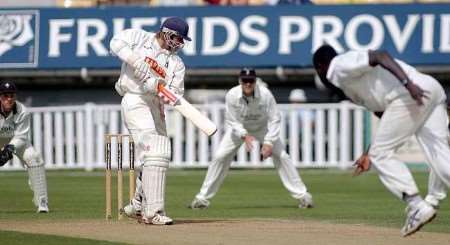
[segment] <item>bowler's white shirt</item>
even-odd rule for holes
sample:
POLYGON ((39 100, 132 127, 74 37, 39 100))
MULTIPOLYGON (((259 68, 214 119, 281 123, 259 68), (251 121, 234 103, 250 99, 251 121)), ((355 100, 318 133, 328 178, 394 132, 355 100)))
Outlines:
MULTIPOLYGON (((166 82, 170 89, 178 94, 183 95, 184 91, 184 84, 185 66, 182 60, 177 54, 169 52, 168 50, 161 48, 156 38, 156 34, 137 29, 128 29, 119 33, 112 38, 111 42, 121 41, 126 43, 133 51, 138 53, 144 57, 150 57, 156 60, 160 66, 164 67, 167 75, 166 82)), ((118 84, 123 91, 136 94, 144 94, 148 93, 143 83, 135 78, 134 73, 134 69, 130 65, 123 61, 121 68, 121 73, 118 82, 118 84)), ((112 53, 117 55, 118 50, 111 49, 112 53)))
POLYGON ((232 128, 234 134, 241 137, 247 134, 251 135, 255 132, 267 131, 267 132, 264 138, 264 143, 271 144, 279 138, 279 136, 281 125, 281 116, 276 103, 275 99, 270 91, 266 87, 258 85, 257 82, 255 89, 254 96, 248 97, 244 96, 241 85, 233 87, 226 95, 226 125, 232 128))
MULTIPOLYGON (((396 77, 389 71, 378 65, 374 67, 369 65, 369 51, 350 51, 336 56, 331 62, 327 74, 327 79, 338 88, 342 89, 345 94, 355 103, 363 106, 372 111, 384 111, 389 103, 397 97, 409 93, 406 89, 396 77)), ((409 78, 413 82, 419 73, 416 69, 399 60, 396 60, 409 78)))

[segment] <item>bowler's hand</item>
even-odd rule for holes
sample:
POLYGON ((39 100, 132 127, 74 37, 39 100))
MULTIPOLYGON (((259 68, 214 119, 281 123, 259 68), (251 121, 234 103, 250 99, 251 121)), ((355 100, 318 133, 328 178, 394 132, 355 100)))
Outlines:
POLYGON ((261 149, 261 153, 263 160, 264 160, 272 156, 272 154, 273 146, 268 144, 263 144, 262 148, 261 149))
POLYGON ((423 101, 422 98, 430 98, 425 94, 428 93, 428 92, 424 90, 417 85, 415 84, 411 81, 409 81, 405 86, 408 91, 414 100, 416 100, 417 104, 419 105, 423 105, 423 101))
POLYGON ((255 137, 254 137, 250 135, 245 135, 243 138, 245 145, 247 151, 251 151, 253 148, 253 142, 255 141, 255 137))
POLYGON ((365 153, 359 157, 359 158, 354 164, 356 167, 353 173, 353 176, 357 176, 369 170, 371 166, 371 162, 368 154, 366 153, 365 153))

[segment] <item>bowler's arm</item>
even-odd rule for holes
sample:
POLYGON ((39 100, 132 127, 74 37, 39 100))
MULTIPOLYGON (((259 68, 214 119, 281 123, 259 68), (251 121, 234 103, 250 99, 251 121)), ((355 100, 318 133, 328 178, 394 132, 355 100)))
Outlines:
POLYGON ((409 78, 405 72, 401 67, 392 57, 387 51, 371 51, 370 49, 369 54, 369 65, 371 66, 375 66, 379 65, 381 66, 392 73, 398 80, 402 82, 403 85, 406 85, 407 82, 409 82, 409 78))

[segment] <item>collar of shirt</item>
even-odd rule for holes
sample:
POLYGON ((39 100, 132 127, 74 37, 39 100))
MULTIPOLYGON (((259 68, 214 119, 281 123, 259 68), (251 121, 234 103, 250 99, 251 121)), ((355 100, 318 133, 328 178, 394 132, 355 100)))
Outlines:
POLYGON ((243 91, 241 88, 239 94, 241 99, 247 100, 245 99, 250 98, 259 99, 260 97, 260 89, 258 84, 256 82, 254 91, 253 96, 248 97, 244 95, 243 91))
POLYGON ((171 54, 169 50, 163 49, 160 45, 157 39, 157 35, 155 34, 150 40, 150 44, 153 49, 154 49, 156 54, 162 54, 169 55, 171 54))

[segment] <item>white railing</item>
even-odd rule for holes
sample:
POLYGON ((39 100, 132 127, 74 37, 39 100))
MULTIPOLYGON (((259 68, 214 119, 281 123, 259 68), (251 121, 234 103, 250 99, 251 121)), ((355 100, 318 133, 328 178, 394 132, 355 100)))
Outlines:
MULTIPOLYGON (((281 136, 294 163, 298 167, 332 167, 347 168, 363 152, 364 136, 364 110, 352 104, 346 102, 337 104, 319 104, 279 105, 283 118, 281 136)), ((55 169, 78 168, 89 170, 104 167, 104 133, 127 133, 121 118, 119 105, 98 105, 89 103, 79 106, 41 107, 29 108, 32 114, 32 142, 36 149, 41 152, 48 169, 55 169)), ((167 125, 168 133, 172 140, 173 153, 171 167, 188 168, 207 167, 217 149, 224 131, 224 104, 211 104, 197 106, 205 113, 218 125, 218 132, 210 139, 182 117, 178 112, 169 110, 167 114, 167 125)), ((259 147, 255 147, 253 151, 248 154, 242 146, 232 166, 237 167, 273 167, 271 160, 260 161, 259 147)), ((1 170, 22 169, 20 162, 16 159, 11 163, 5 165, 1 170)), ((129 157, 124 153, 124 168, 129 157)), ((125 141, 123 152, 127 152, 127 145, 125 141)), ((112 152, 116 149, 113 141, 112 152)), ((113 153, 113 164, 116 158, 113 153)))

